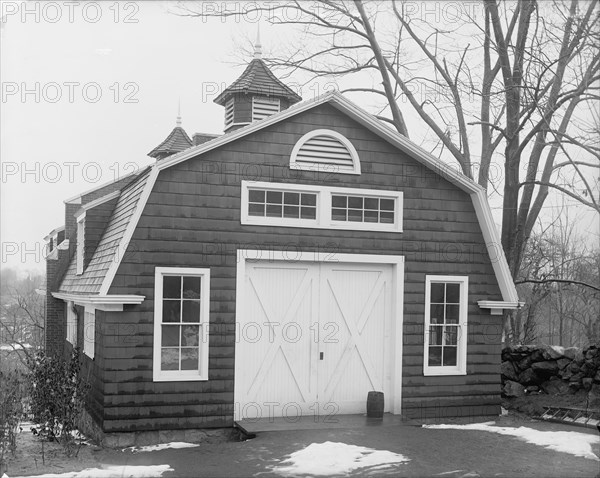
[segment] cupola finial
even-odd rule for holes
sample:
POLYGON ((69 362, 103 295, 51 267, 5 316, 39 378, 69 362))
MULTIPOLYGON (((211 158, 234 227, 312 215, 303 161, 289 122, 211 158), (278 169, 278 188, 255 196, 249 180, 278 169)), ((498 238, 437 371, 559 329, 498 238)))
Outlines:
POLYGON ((181 115, 180 98, 178 100, 178 115, 176 121, 176 126, 180 127, 182 122, 181 115))
POLYGON ((254 58, 257 59, 261 59, 262 57, 262 47, 260 39, 260 27, 258 24, 257 30, 257 34, 255 43, 254 48, 254 58))

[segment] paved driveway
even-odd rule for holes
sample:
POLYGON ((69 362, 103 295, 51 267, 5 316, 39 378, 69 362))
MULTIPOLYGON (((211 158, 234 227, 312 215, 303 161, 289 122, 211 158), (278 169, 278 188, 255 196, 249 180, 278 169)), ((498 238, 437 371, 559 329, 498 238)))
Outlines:
MULTIPOLYGON (((461 477, 492 476, 515 477, 595 477, 600 471, 600 462, 549 449, 538 445, 526 443, 516 438, 483 431, 448 429, 429 429, 411 425, 390 427, 364 427, 358 428, 263 432, 253 439, 243 442, 219 444, 204 444, 199 447, 141 453, 102 451, 96 456, 102 463, 135 465, 168 464, 176 471, 168 472, 162 476, 189 477, 282 477, 273 471, 287 456, 313 443, 338 442, 394 452, 401 454, 411 460, 382 470, 364 469, 352 471, 349 476, 395 476, 418 477, 424 476, 461 477)), ((523 426, 544 431, 573 431, 588 434, 595 439, 592 445, 593 452, 600 457, 600 437, 595 430, 534 421, 521 422, 508 418, 498 420, 497 425, 518 427, 523 426)))

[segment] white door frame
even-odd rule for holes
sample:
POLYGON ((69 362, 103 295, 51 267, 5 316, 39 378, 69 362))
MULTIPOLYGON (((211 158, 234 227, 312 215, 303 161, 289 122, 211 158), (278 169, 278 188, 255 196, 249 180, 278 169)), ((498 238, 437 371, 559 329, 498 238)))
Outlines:
MULTIPOLYGON (((359 254, 349 254, 314 252, 302 252, 301 251, 237 249, 236 299, 236 328, 242 321, 241 315, 246 308, 244 291, 246 271, 246 262, 302 262, 325 263, 352 263, 387 264, 392 266, 392 288, 394 292, 392 299, 392 351, 393 349, 391 387, 393 395, 390 409, 393 414, 401 414, 402 384, 403 321, 404 275, 404 256, 394 255, 359 254)), ((234 385, 234 404, 241 403, 236 378, 243 372, 241 361, 237 361, 237 349, 236 351, 234 385)), ((234 406, 234 419, 239 420, 239 407, 234 406)))

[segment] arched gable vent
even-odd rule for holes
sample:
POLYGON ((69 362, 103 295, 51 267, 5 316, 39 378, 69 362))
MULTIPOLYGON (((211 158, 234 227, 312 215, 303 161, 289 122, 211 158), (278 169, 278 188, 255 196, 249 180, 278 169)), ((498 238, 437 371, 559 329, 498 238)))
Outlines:
POLYGON ((333 130, 319 129, 310 132, 301 137, 294 147, 290 159, 290 168, 293 169, 313 171, 319 171, 331 173, 360 174, 361 172, 359 158, 355 148, 347 138, 333 130))

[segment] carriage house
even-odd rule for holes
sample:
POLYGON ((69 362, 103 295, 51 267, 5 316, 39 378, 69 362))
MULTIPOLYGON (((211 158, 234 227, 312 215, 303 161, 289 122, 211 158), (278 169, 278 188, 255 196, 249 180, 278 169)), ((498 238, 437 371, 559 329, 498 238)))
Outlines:
POLYGON ((306 102, 273 75, 258 54, 241 76, 214 100, 224 107, 225 129, 222 135, 195 134, 191 139, 178 123, 169 136, 149 154, 157 161, 148 168, 66 200, 65 225, 49 233, 46 346, 49 353, 68 355, 72 347, 79 346, 92 384, 87 406, 86 429, 96 437, 132 436, 132 432, 169 433, 229 429, 243 419, 364 413, 368 391, 384 392, 386 412, 412 417, 439 417, 498 414, 500 410, 500 353, 503 310, 517 307, 518 300, 483 189, 334 91, 306 102))

